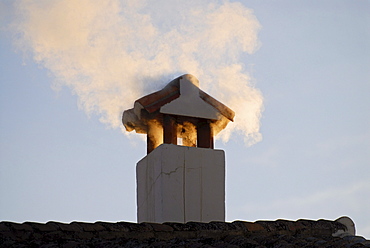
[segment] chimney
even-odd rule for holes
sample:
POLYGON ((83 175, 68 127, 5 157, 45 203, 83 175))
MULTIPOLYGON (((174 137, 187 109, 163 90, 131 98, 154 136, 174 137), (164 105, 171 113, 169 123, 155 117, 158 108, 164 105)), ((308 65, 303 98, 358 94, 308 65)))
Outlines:
POLYGON ((233 121, 234 115, 233 111, 218 101, 199 89, 199 81, 193 76, 188 73, 169 82, 163 89, 143 97, 135 101, 134 108, 124 111, 122 121, 127 131, 134 131, 147 135, 147 155, 137 163, 136 171, 137 187, 137 216, 138 222, 152 222, 156 223, 171 222, 185 223, 191 221, 203 222, 216 221, 225 221, 225 156, 223 150, 215 150, 213 137, 226 127, 229 121, 233 121))

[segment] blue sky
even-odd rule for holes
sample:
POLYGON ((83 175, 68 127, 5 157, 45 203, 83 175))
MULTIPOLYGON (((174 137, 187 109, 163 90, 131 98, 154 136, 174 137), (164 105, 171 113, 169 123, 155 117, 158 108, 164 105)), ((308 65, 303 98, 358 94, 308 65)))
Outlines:
MULTIPOLYGON (((258 36, 258 47, 251 52, 241 52, 238 61, 247 75, 251 76, 250 85, 262 93, 264 110, 260 119, 262 140, 248 148, 242 134, 232 133, 228 142, 217 141, 215 147, 225 150, 227 167, 226 193, 227 221, 240 220, 252 221, 266 219, 335 219, 344 215, 353 218, 358 234, 370 238, 370 102, 370 30, 370 1, 265 1, 241 1, 242 5, 252 10, 260 25, 258 36)), ((100 121, 102 114, 93 111, 88 113, 85 105, 81 104, 81 94, 71 85, 61 84, 58 91, 54 89, 58 75, 43 61, 36 63, 31 52, 22 53, 14 43, 14 35, 7 25, 17 17, 13 12, 12 1, 3 1, 2 6, 0 40, 0 220, 45 222, 51 220, 66 222, 77 220, 84 221, 136 221, 135 186, 135 165, 145 154, 146 145, 138 135, 126 135, 119 129, 100 121)), ((217 98, 217 86, 212 95, 217 98)), ((126 83, 123 75, 122 84, 126 83)))

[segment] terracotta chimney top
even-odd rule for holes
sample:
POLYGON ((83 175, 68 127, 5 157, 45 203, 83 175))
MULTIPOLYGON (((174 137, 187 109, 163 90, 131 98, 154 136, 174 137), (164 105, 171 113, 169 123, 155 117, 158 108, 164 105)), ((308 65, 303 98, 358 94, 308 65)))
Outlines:
POLYGON ((147 134, 147 153, 149 153, 158 146, 163 143, 172 144, 177 144, 178 138, 182 139, 182 145, 189 146, 194 146, 206 148, 213 148, 213 137, 226 127, 229 121, 233 121, 235 113, 231 109, 199 89, 199 82, 197 78, 189 74, 185 74, 173 80, 169 83, 161 90, 143 97, 135 101, 134 108, 124 111, 122 121, 127 131, 134 131, 141 133, 147 134))

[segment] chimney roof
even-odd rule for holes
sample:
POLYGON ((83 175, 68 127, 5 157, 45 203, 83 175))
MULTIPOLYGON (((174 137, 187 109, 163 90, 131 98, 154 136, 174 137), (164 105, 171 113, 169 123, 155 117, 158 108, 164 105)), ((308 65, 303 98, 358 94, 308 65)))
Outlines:
POLYGON ((138 133, 147 133, 147 121, 152 118, 156 118, 156 114, 166 114, 178 116, 182 116, 192 118, 200 118, 209 120, 218 127, 213 129, 213 135, 217 135, 220 131, 226 127, 229 121, 233 121, 235 115, 234 111, 206 93, 199 89, 199 81, 193 75, 185 74, 169 82, 163 89, 140 98, 134 102, 134 108, 124 111, 122 121, 127 131, 131 131, 135 130, 138 133))
MULTIPOLYGON (((171 102, 178 98, 186 92, 182 92, 182 90, 190 81, 194 86, 192 90, 196 87, 199 93, 199 98, 207 104, 213 107, 217 112, 231 121, 232 121, 235 115, 234 111, 229 108, 225 105, 220 102, 203 91, 199 89, 199 81, 195 77, 190 74, 185 74, 173 80, 169 83, 161 90, 145 96, 135 101, 135 105, 138 107, 140 106, 146 110, 150 113, 154 112, 161 109, 162 107, 167 105, 171 102)), ((189 105, 183 107, 189 108, 189 105)), ((192 104, 191 100, 188 104, 192 104)))

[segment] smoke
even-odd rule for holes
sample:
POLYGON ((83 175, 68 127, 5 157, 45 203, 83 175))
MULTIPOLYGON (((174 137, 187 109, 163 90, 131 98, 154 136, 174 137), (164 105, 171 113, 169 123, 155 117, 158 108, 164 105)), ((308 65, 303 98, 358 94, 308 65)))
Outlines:
POLYGON ((121 118, 123 110, 131 108, 136 99, 161 88, 172 79, 185 73, 191 73, 200 80, 200 88, 228 106, 236 112, 235 122, 219 135, 226 142, 232 132, 240 132, 244 135, 246 144, 250 145, 261 140, 259 129, 263 98, 260 91, 251 85, 251 79, 240 60, 242 54, 255 52, 259 45, 257 35, 260 25, 250 9, 237 2, 221 1, 180 1, 112 0, 106 1, 84 0, 20 0, 14 3, 15 17, 11 26, 14 31, 14 42, 17 48, 32 56, 35 61, 50 71, 54 79, 53 88, 69 87, 78 97, 78 106, 89 114, 97 114, 102 122, 114 128, 122 127, 121 118))

